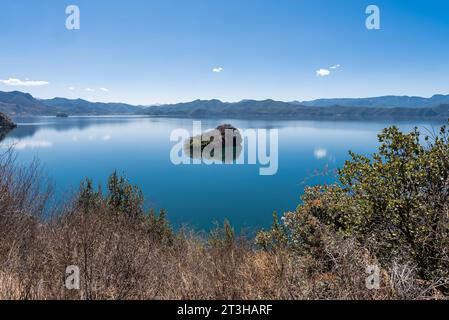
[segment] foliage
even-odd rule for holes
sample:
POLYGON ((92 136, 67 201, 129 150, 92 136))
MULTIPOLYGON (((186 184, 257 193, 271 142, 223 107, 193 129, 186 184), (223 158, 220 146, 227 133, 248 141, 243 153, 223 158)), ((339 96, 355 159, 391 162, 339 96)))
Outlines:
POLYGON ((273 217, 273 223, 270 231, 261 231, 257 233, 255 240, 256 244, 262 247, 266 250, 282 249, 286 247, 288 243, 287 231, 287 227, 280 223, 278 216, 276 212, 274 212, 273 217))
POLYGON ((212 248, 221 249, 228 249, 234 245, 236 239, 235 232, 229 221, 225 219, 222 227, 219 223, 216 223, 215 229, 212 230, 209 237, 209 243, 212 248))
POLYGON ((154 209, 150 209, 150 211, 147 217, 147 224, 148 232, 150 236, 154 241, 163 242, 167 244, 173 244, 174 238, 174 234, 169 222, 167 219, 165 210, 161 209, 159 215, 156 215, 154 209))
POLYGON ((142 191, 136 186, 131 185, 126 178, 117 174, 117 172, 113 172, 109 178, 107 187, 108 191, 105 197, 103 196, 100 185, 97 192, 94 188, 91 180, 87 179, 82 183, 76 201, 76 208, 82 212, 92 214, 103 213, 109 215, 118 214, 137 221, 142 224, 143 227, 152 241, 161 242, 168 244, 173 244, 174 238, 174 234, 166 215, 166 211, 162 209, 158 215, 156 215, 154 209, 150 209, 147 215, 144 214, 144 201, 142 191))
POLYGON ((100 200, 102 199, 101 190, 97 191, 93 188, 92 180, 87 179, 81 183, 80 189, 76 203, 79 208, 84 212, 87 213, 92 210, 96 211, 98 207, 100 200))
MULTIPOLYGON (((362 244, 368 248, 386 265, 392 265, 393 261, 412 259, 417 268, 420 277, 425 280, 445 278, 449 278, 449 147, 447 127, 443 126, 438 133, 423 138, 416 127, 411 133, 403 133, 396 127, 387 128, 379 136, 380 147, 378 152, 369 157, 350 153, 352 157, 339 172, 340 184, 329 186, 319 186, 307 189, 303 198, 303 202, 294 213, 286 213, 283 219, 284 235, 279 235, 278 225, 267 233, 259 233, 259 239, 271 239, 271 243, 287 236, 289 247, 297 251, 304 251, 316 249, 322 244, 320 237, 327 232, 336 232, 346 237, 355 237, 362 244)), ((265 248, 268 243, 262 243, 265 248)))
POLYGON ((381 255, 387 257, 391 250, 406 252, 413 258, 419 267, 423 277, 448 275, 449 266, 447 260, 449 245, 449 147, 447 126, 442 126, 438 134, 431 137, 425 137, 424 142, 420 139, 421 135, 418 129, 408 134, 402 133, 395 127, 388 128, 379 136, 380 146, 378 153, 369 158, 351 153, 352 158, 339 173, 344 192, 352 197, 356 209, 347 220, 348 228, 341 228, 345 231, 354 229, 358 236, 366 239, 371 236, 379 245, 377 249, 381 255))
POLYGON ((108 189, 107 202, 110 208, 111 208, 119 213, 125 214, 129 216, 136 217, 142 216, 144 212, 143 205, 144 200, 142 192, 140 188, 136 186, 131 185, 123 176, 119 176, 115 170, 112 175, 109 177, 107 187, 108 189))

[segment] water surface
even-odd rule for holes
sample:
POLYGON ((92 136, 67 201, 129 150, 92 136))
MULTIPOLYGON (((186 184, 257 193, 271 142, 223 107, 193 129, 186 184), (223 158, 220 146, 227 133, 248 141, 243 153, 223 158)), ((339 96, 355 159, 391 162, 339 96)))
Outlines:
MULTIPOLYGON (((147 207, 166 208, 170 219, 177 227, 184 223, 199 229, 209 229, 214 221, 222 221, 227 217, 235 227, 253 229, 270 226, 273 211, 282 212, 296 209, 306 184, 330 183, 334 181, 332 170, 341 166, 348 158, 348 150, 368 155, 376 150, 378 133, 392 122, 334 122, 304 121, 202 120, 203 128, 214 128, 223 123, 229 123, 240 129, 256 128, 279 129, 279 170, 275 176, 259 176, 259 165, 174 165, 170 160, 170 151, 175 143, 169 141, 173 129, 184 128, 192 132, 192 120, 139 117, 77 117, 65 118, 43 117, 14 119, 20 124, 1 144, 6 145, 14 143, 21 161, 28 162, 37 157, 54 184, 56 196, 61 198, 77 190, 81 181, 86 177, 93 179, 94 183, 105 185, 108 176, 114 170, 125 173, 132 183, 140 186, 144 192, 147 207)), ((403 130, 410 130, 417 125, 432 129, 439 124, 402 122, 398 124, 403 130)))

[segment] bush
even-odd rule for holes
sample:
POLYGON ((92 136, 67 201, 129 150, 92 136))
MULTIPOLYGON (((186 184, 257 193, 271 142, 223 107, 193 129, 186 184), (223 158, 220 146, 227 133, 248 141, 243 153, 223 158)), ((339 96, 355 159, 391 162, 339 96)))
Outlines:
POLYGON ((396 254, 405 253, 413 258, 419 269, 422 279, 430 279, 449 276, 449 215, 449 147, 447 126, 443 126, 436 136, 424 138, 425 142, 421 141, 418 129, 408 134, 401 133, 396 127, 386 129, 379 137, 381 145, 378 153, 369 158, 352 154, 352 160, 348 161, 340 173, 343 191, 350 196, 356 209, 348 217, 347 222, 348 228, 343 228, 344 231, 354 229, 356 236, 366 240, 371 237, 374 241, 377 253, 383 258, 390 258, 392 251, 396 254))
POLYGON ((110 208, 120 213, 128 215, 133 217, 137 217, 142 216, 144 212, 143 205, 144 200, 142 192, 140 188, 132 185, 127 181, 125 177, 118 175, 115 170, 108 180, 108 189, 107 202, 110 208))
MULTIPOLYGON (((392 267, 395 262, 413 261, 419 277, 424 280, 438 281, 446 291, 449 281, 449 137, 447 127, 443 126, 437 134, 422 138, 418 128, 410 133, 403 133, 396 127, 387 128, 379 136, 379 152, 367 157, 350 153, 352 157, 339 172, 340 183, 332 186, 319 186, 307 189, 303 198, 303 204, 293 213, 287 213, 283 218, 284 233, 289 247, 296 251, 311 251, 317 253, 323 245, 322 238, 324 234, 335 233, 347 237, 354 237, 380 260, 384 266, 392 267)), ((279 226, 266 233, 261 233, 258 238, 272 243, 279 240, 279 226)))

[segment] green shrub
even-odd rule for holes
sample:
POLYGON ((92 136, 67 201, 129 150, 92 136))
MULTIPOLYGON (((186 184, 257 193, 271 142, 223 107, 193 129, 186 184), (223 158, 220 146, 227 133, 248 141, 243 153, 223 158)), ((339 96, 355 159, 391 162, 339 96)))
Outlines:
POLYGON ((161 209, 159 215, 157 216, 152 208, 147 217, 147 229, 150 236, 153 240, 159 242, 163 242, 170 245, 173 244, 174 238, 175 236, 173 231, 168 220, 167 219, 165 210, 161 209))
MULTIPOLYGON (((283 218, 286 238, 289 246, 298 250, 311 250, 319 247, 319 237, 324 228, 348 237, 355 237, 362 244, 368 248, 386 265, 399 258, 412 259, 418 269, 421 278, 427 280, 444 277, 449 280, 449 134, 446 126, 442 126, 438 133, 422 138, 417 127, 410 133, 403 133, 396 127, 387 128, 379 136, 380 146, 378 152, 369 157, 351 153, 351 158, 339 172, 340 183, 332 186, 320 186, 307 189, 303 198, 303 203, 295 212, 286 214, 283 218)), ((259 239, 270 242, 279 241, 279 226, 269 232, 259 234, 259 239)))
POLYGON ((115 170, 108 180, 108 189, 107 202, 109 207, 117 212, 127 215, 131 217, 141 217, 144 213, 143 204, 144 200, 142 192, 140 188, 136 186, 131 185, 123 176, 119 176, 115 170))
POLYGON ((78 198, 76 200, 76 206, 84 212, 84 213, 97 212, 102 198, 101 190, 97 191, 93 188, 92 180, 87 179, 81 183, 80 189, 78 194, 78 198))
POLYGON ((348 161, 339 173, 343 191, 353 199, 355 209, 347 222, 349 227, 343 230, 355 231, 358 236, 365 239, 372 236, 378 244, 378 253, 383 257, 388 257, 392 251, 404 252, 411 256, 419 268, 422 278, 448 275, 449 223, 448 211, 449 195, 449 147, 447 126, 443 126, 433 137, 425 137, 423 142, 417 127, 413 132, 406 134, 393 127, 384 130, 379 139, 381 145, 378 152, 370 158, 351 153, 352 160, 348 161))
POLYGON ((287 234, 288 232, 287 228, 284 224, 279 221, 278 216, 276 212, 274 212, 273 217, 273 223, 270 231, 262 231, 258 232, 255 239, 255 243, 260 246, 267 250, 272 250, 283 249, 287 247, 288 243, 288 238, 287 234))

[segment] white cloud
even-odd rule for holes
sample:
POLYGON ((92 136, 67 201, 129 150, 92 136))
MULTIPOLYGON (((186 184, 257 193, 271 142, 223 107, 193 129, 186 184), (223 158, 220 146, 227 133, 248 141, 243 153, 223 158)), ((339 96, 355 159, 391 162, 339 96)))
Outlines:
POLYGON ((105 141, 109 141, 111 138, 111 136, 109 135, 105 135, 105 137, 104 135, 102 139, 105 141))
POLYGON ((323 159, 327 157, 328 151, 326 149, 322 148, 318 148, 314 150, 314 155, 316 159, 323 159))
POLYGON ((215 73, 220 73, 224 71, 225 70, 221 67, 215 67, 217 68, 213 68, 212 71, 215 73))
POLYGON ((325 69, 320 69, 316 71, 316 75, 319 77, 324 77, 329 76, 331 72, 329 71, 331 70, 325 69))
POLYGON ((68 89, 72 91, 76 90, 76 88, 72 86, 68 88, 68 89))
POLYGON ((101 91, 105 92, 109 92, 109 89, 102 87, 104 88, 100 88, 101 91))
POLYGON ((9 80, 0 80, 0 83, 3 83, 4 85, 13 86, 23 86, 27 87, 38 86, 42 86, 47 85, 50 83, 47 81, 35 81, 28 79, 23 80, 12 78, 7 79, 9 80))
POLYGON ((94 92, 95 90, 91 88, 86 88, 85 90, 89 92, 94 92))
POLYGON ((335 70, 340 68, 341 66, 339 63, 328 68, 322 68, 316 71, 316 75, 319 77, 325 77, 330 75, 331 74, 331 70, 335 70))

